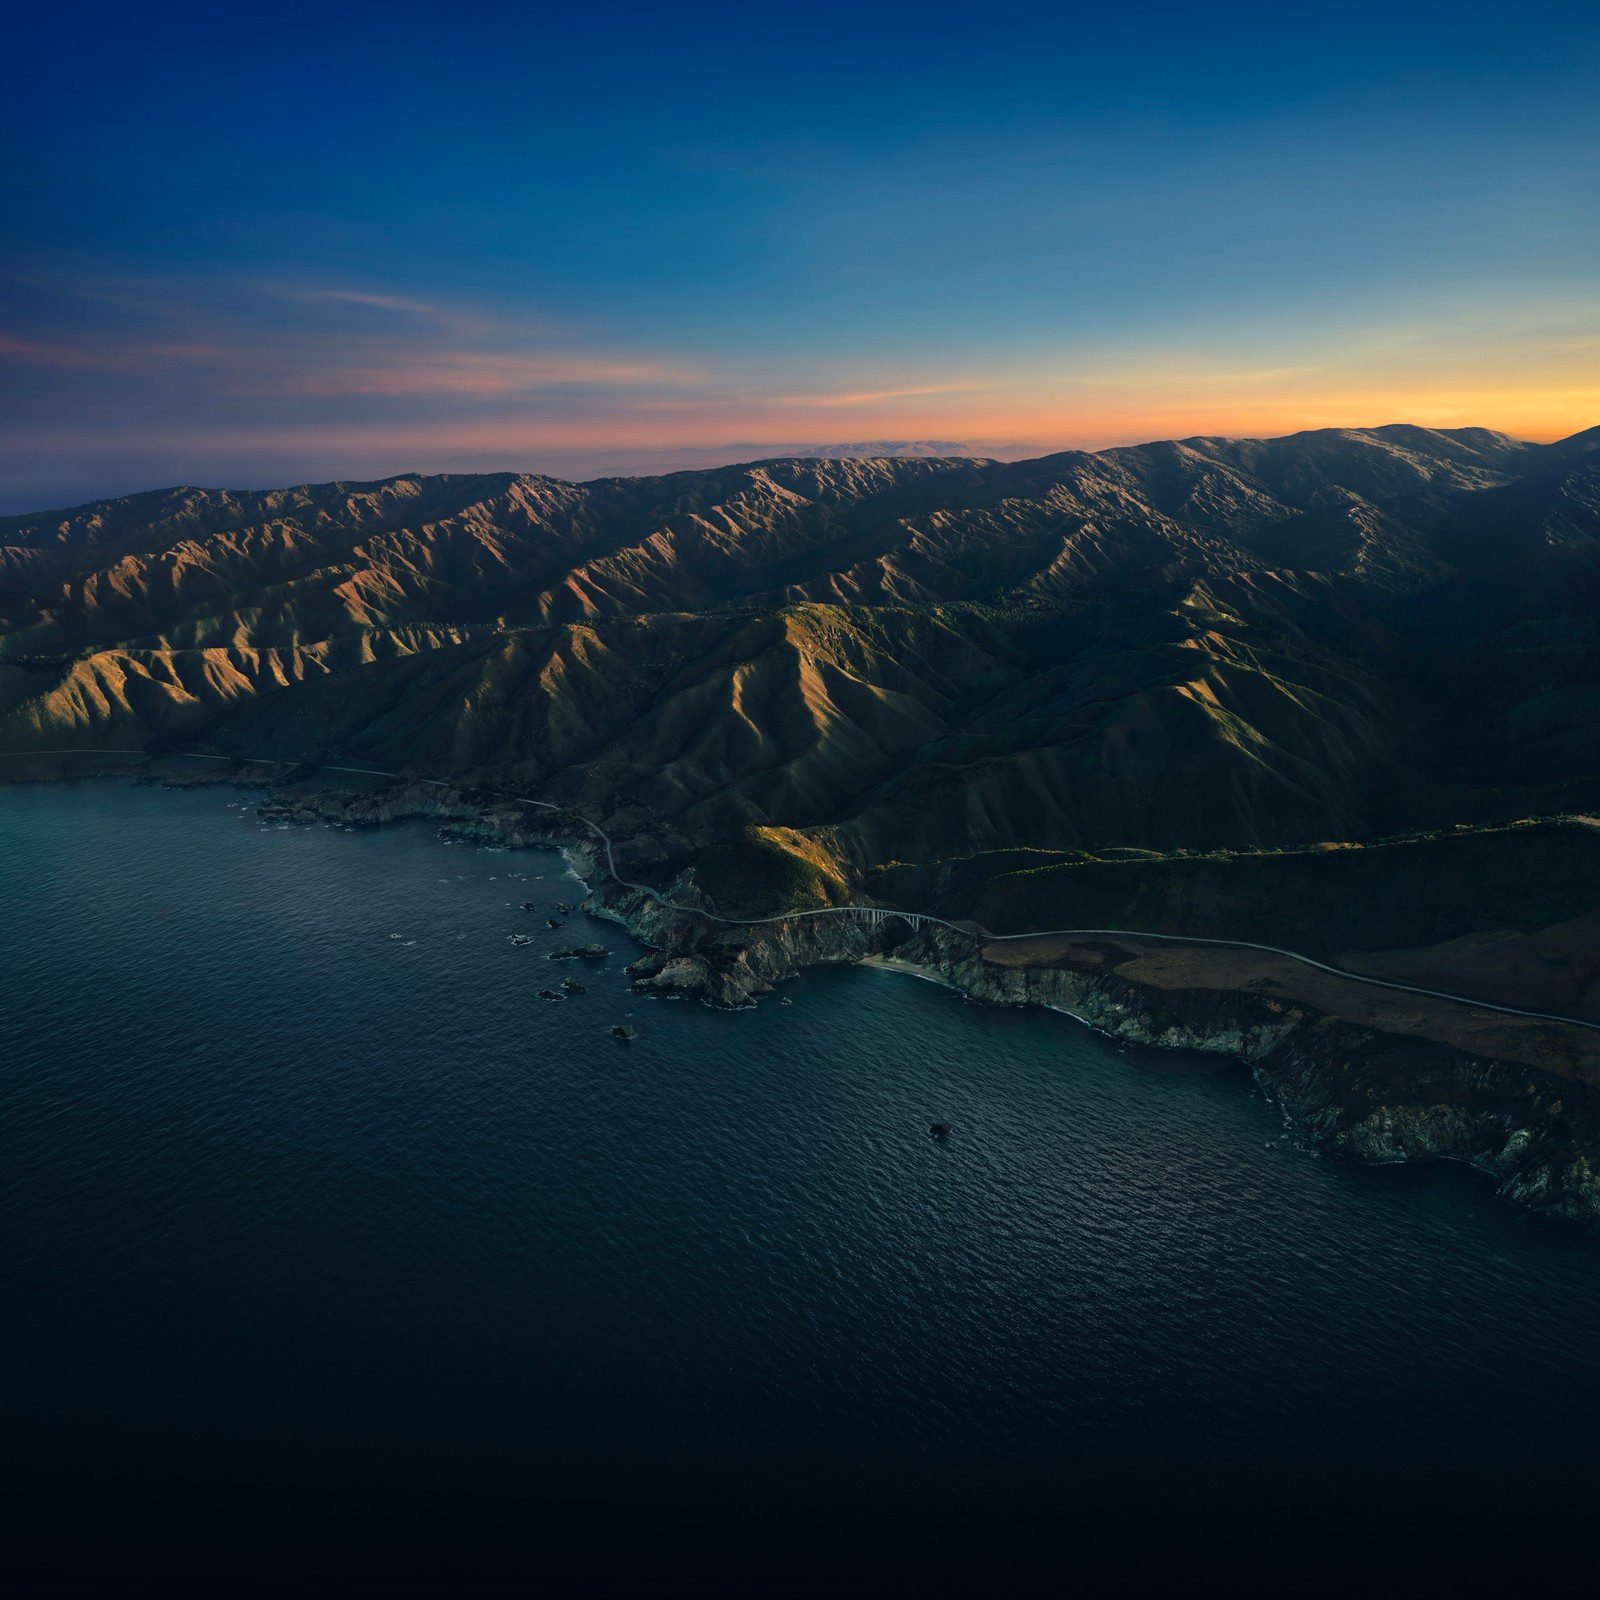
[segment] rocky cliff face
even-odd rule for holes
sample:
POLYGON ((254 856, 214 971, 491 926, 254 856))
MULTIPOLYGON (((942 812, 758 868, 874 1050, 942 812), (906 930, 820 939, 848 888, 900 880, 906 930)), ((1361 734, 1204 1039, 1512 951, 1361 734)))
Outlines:
POLYGON ((409 819, 432 820, 450 835, 518 848, 542 846, 561 849, 569 856, 580 875, 590 879, 597 874, 593 835, 578 821, 564 813, 531 809, 505 799, 489 799, 467 790, 421 780, 403 782, 361 795, 332 789, 313 793, 272 793, 259 809, 266 820, 308 822, 320 819, 357 827, 372 827, 409 819))
MULTIPOLYGON (((638 992, 687 995, 719 1008, 745 1008, 809 966, 875 960, 949 984, 979 1002, 1013 1007, 1035 1005, 1063 1011, 1119 1040, 1233 1056, 1248 1065, 1309 1144, 1369 1163, 1443 1159, 1466 1161, 1494 1178, 1502 1196, 1549 1215, 1600 1225, 1600 1102, 1590 1071, 1542 1070, 1522 1060, 1467 1050, 1450 1042, 1363 1025, 1296 997, 1250 989, 1144 983, 1121 969, 1131 954, 1123 941, 1082 940, 1037 962, 1001 959, 976 931, 839 915, 797 916, 731 928, 608 878, 595 857, 595 837, 578 819, 427 782, 408 782, 367 793, 274 794, 263 803, 263 814, 297 822, 322 818, 364 827, 414 817, 432 820, 451 833, 513 846, 561 847, 593 888, 584 909, 622 924, 650 948, 629 967, 638 992)), ((673 889, 684 903, 695 895, 691 882, 673 889)))
POLYGON ((1522 1062, 1473 1055, 1447 1044, 1362 1027, 1302 1003, 1240 991, 1155 989, 1091 964, 1017 969, 985 961, 981 953, 950 965, 950 977, 975 998, 1002 1004, 1040 1004, 1066 1010, 1115 1037, 1135 1042, 1233 1055, 1249 1065, 1309 1143, 1371 1163, 1445 1158, 1466 1161, 1497 1178, 1502 1193, 1531 1207, 1590 1223, 1600 1223, 1600 1107, 1586 1085, 1538 1072, 1522 1062))
POLYGON ((1495 1178, 1503 1196, 1549 1214, 1600 1225, 1600 1102, 1586 1084, 1532 1069, 1525 1062, 1473 1054, 1447 1043, 1361 1026, 1296 1000, 1236 990, 1159 988, 1130 979, 1092 950, 1042 966, 1020 966, 987 959, 981 941, 947 929, 918 934, 896 921, 874 927, 842 916, 793 919, 729 934, 633 894, 592 896, 591 908, 616 917, 657 947, 633 965, 636 987, 645 992, 682 992, 719 1006, 745 1006, 806 966, 877 958, 951 984, 979 1002, 1010 1006, 1039 1005, 1069 1013, 1114 1037, 1132 1042, 1235 1056, 1250 1067, 1308 1143, 1369 1163, 1446 1159, 1466 1161, 1495 1178))

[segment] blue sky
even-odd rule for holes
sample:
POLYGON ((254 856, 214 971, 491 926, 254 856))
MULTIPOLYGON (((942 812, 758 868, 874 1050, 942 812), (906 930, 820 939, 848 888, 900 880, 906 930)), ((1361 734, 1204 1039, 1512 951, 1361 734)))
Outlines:
POLYGON ((17 510, 175 481, 262 483, 420 468, 651 466, 756 447, 913 436, 1044 446, 1406 420, 1553 436, 1595 421, 1600 342, 1595 285, 1600 35, 1591 6, 1400 5, 1327 8, 823 6, 778 10, 397 5, 36 9, 13 33, 4 129, 7 226, 0 247, 0 508, 17 510))

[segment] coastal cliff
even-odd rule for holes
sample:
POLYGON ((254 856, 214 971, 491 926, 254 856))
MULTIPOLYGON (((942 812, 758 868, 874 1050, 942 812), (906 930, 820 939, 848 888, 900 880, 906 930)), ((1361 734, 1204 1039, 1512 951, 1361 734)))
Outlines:
POLYGON ((729 933, 614 887, 591 895, 590 910, 615 917, 655 947, 630 968, 640 991, 685 993, 717 1006, 745 1006, 809 965, 870 961, 951 985, 979 1003, 1059 1009, 1119 1040, 1233 1056, 1245 1063, 1309 1145, 1369 1163, 1463 1160, 1494 1178, 1501 1195, 1542 1213, 1600 1225, 1600 1035, 1572 1025, 1538 1022, 1380 990, 1250 953, 1156 949, 1133 938, 995 942, 943 928, 915 932, 894 918, 876 926, 846 918, 798 918, 729 933))
POLYGON ((949 977, 974 998, 1000 1004, 1037 1004, 1065 1010, 1114 1037, 1147 1044, 1227 1054, 1246 1062, 1307 1143, 1370 1163, 1434 1159, 1464 1160, 1494 1177, 1504 1195, 1538 1210, 1600 1224, 1600 1108, 1593 1087, 1600 1064, 1600 1039, 1563 1025, 1467 1017, 1456 1037, 1427 1037, 1426 1023, 1384 1028, 1350 1018, 1292 993, 1161 984, 1140 974, 1149 960, 1130 939, 1063 949, 1042 966, 997 961, 982 953, 951 965, 949 977))
POLYGON ((699 898, 692 872, 680 876, 663 896, 615 881, 597 859, 595 834, 573 812, 541 811, 465 788, 408 780, 369 793, 275 791, 261 804, 264 817, 372 827, 407 819, 430 820, 451 835, 510 846, 560 848, 591 887, 584 909, 621 924, 648 949, 628 968, 637 992, 684 995, 723 1009, 747 1008, 810 966, 867 962, 948 984, 978 1003, 1056 1009, 1124 1042, 1229 1055, 1246 1064, 1306 1144, 1368 1163, 1463 1160, 1494 1178, 1500 1195, 1544 1214, 1600 1225, 1600 1032, 1377 987, 1258 951, 1158 943, 1133 936, 997 939, 945 925, 914 926, 900 917, 796 916, 731 927, 685 907, 699 898))

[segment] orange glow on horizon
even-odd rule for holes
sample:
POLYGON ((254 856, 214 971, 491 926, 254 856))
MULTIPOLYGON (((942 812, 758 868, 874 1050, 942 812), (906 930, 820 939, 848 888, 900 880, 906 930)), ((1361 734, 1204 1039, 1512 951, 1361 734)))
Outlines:
POLYGON ((423 301, 389 299, 408 331, 376 337, 287 337, 270 346, 241 337, 203 342, 176 316, 170 339, 49 342, 0 333, 0 363, 91 387, 101 375, 139 384, 145 407, 110 425, 59 418, 12 429, 17 455, 61 463, 64 476, 86 463, 128 459, 143 482, 277 483, 414 471, 522 469, 582 477, 585 472, 670 470, 677 452, 704 466, 825 445, 939 439, 1010 458, 1199 436, 1272 437, 1319 429, 1408 424, 1431 428, 1485 427, 1538 443, 1573 435, 1600 421, 1600 345, 1571 301, 1441 313, 1432 324, 1402 319, 1345 331, 1248 327, 1125 348, 1001 351, 962 362, 870 362, 820 351, 803 359, 640 349, 598 340, 589 347, 557 346, 546 331, 440 314, 423 301))
MULTIPOLYGON (((313 450, 319 455, 503 453, 508 457, 546 450, 592 452, 841 443, 862 440, 940 439, 997 447, 1036 444, 1042 452, 1192 437, 1273 437, 1322 428, 1362 429, 1397 423, 1442 429, 1482 426, 1535 442, 1549 442, 1582 431, 1600 419, 1599 385, 1588 389, 1451 393, 1374 392, 1370 395, 1295 396, 1281 401, 1129 403, 1028 408, 961 404, 875 404, 833 408, 827 414, 834 426, 819 430, 817 409, 779 402, 627 409, 558 421, 500 415, 443 423, 354 424, 326 427, 291 424, 251 428, 248 440, 263 451, 313 450)), ((128 447, 161 444, 204 451, 240 439, 221 430, 187 430, 181 434, 120 432, 118 442, 128 447)), ((47 447, 67 442, 40 429, 33 441, 47 447)))

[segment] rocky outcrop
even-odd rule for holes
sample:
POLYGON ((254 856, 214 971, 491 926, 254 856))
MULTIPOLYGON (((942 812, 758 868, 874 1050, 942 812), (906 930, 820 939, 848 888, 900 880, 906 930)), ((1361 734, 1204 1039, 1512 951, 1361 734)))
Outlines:
POLYGON ((466 789, 419 781, 404 781, 365 794, 330 789, 313 793, 270 793, 258 810, 264 819, 304 823, 319 820, 355 827, 372 827, 412 819, 433 821, 449 836, 512 847, 558 847, 568 855, 580 877, 595 876, 594 836, 582 823, 565 813, 532 809, 502 798, 490 798, 466 789))
POLYGON ((799 916, 730 929, 707 918, 667 907, 648 894, 611 884, 600 885, 590 896, 585 909, 623 922, 636 937, 655 947, 629 967, 640 992, 685 994, 717 1006, 735 1008, 751 1005, 781 982, 812 966, 854 962, 903 949, 912 960, 957 960, 974 942, 954 933, 938 940, 914 938, 905 922, 890 921, 875 926, 844 916, 799 916))
POLYGON ((1600 1224, 1600 1100, 1588 1085, 1540 1072, 1524 1062, 1472 1055, 1445 1043, 1365 1028, 1300 1002, 1241 991, 1163 989, 1141 984, 1095 964, 1016 969, 988 962, 980 955, 950 967, 950 977, 975 998, 1001 1004, 1039 1004, 1064 1009, 1121 1040, 1234 1055, 1250 1066, 1308 1143, 1368 1162, 1445 1159, 1466 1161, 1494 1177, 1505 1196, 1548 1213, 1600 1224))

